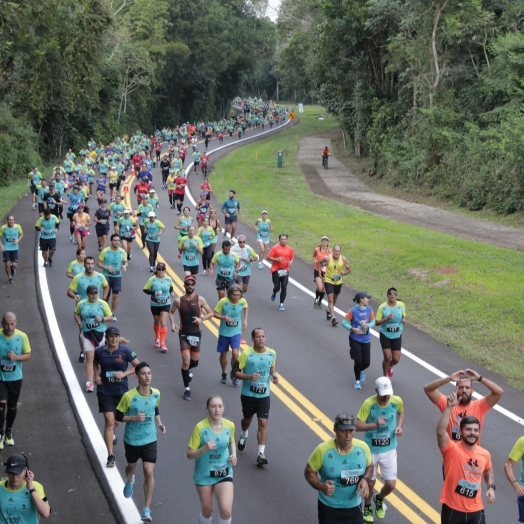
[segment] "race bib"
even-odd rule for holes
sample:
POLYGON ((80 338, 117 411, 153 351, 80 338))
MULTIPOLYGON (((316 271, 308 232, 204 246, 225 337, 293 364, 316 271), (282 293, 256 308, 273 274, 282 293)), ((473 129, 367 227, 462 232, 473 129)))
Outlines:
POLYGON ((276 270, 279 277, 289 276, 289 271, 285 269, 276 270))
POLYGON ((43 232, 44 235, 48 235, 49 236, 53 234, 54 232, 54 230, 52 229, 45 229, 43 232))
POLYGON ((221 275, 226 276, 224 277, 229 277, 230 273, 231 275, 231 270, 229 269, 222 269, 221 271, 221 275))
POLYGON ((186 256, 186 260, 193 260, 195 259, 195 255, 193 254, 189 254, 187 255, 186 256))
POLYGON ((211 465, 210 468, 210 477, 217 478, 222 478, 227 477, 227 476, 229 472, 229 468, 228 467, 223 465, 217 466, 211 465))
POLYGON ((153 241, 157 239, 157 235, 149 235, 149 240, 153 241))
POLYGON ((120 271, 119 269, 115 269, 109 273, 111 273, 111 275, 117 275, 121 272, 120 271))
POLYGON ((228 214, 235 214, 236 210, 236 208, 228 208, 228 214))
POLYGON ((373 432, 371 442, 372 440, 372 446, 381 447, 382 447, 390 445, 390 439, 387 433, 374 433, 373 432))
POLYGON ((263 238, 267 237, 269 233, 266 231, 260 231, 259 233, 260 237, 264 237, 263 238))
POLYGON ((93 329, 100 326, 100 323, 94 319, 92 319, 88 322, 86 322, 86 327, 89 329, 93 329))
POLYGON ((107 219, 101 219, 98 221, 102 224, 107 224, 107 219))
POLYGON ((81 232, 85 230, 85 227, 83 226, 77 226, 77 231, 81 232))
POLYGON ((245 265, 241 267, 238 270, 238 272, 243 272, 247 270, 247 266, 245 265))
POLYGON ((1 372, 14 372, 16 369, 16 364, 15 364, 10 360, 6 358, 7 359, 2 359, 0 367, 1 372))
POLYGON ((6 238, 6 241, 9 242, 15 242, 16 240, 16 238, 6 238))
POLYGON ((461 440, 460 430, 459 427, 455 426, 452 426, 452 431, 451 436, 452 440, 459 441, 461 440))
POLYGON ((116 378, 115 375, 119 371, 106 371, 105 374, 106 381, 109 383, 117 383, 121 382, 121 379, 120 378, 116 378))
POLYGON ((463 479, 461 479, 458 483, 455 489, 455 493, 468 498, 472 499, 476 497, 479 489, 479 484, 475 483, 469 482, 463 479))
POLYGON ((399 332, 399 326, 395 324, 391 325, 390 325, 386 328, 387 332, 389 332, 394 333, 399 332))
POLYGON ((341 275, 333 275, 331 278, 332 281, 335 282, 339 281, 341 279, 341 275))
POLYGON ((358 484, 360 480, 360 470, 355 470, 347 469, 341 471, 340 481, 341 485, 346 486, 350 486, 358 484))
POLYGON ((186 338, 188 342, 191 347, 196 347, 199 345, 200 341, 200 337, 194 336, 186 336, 186 338))
POLYGON ((167 303, 169 299, 167 298, 154 298, 154 302, 158 303, 159 304, 165 304, 167 303))
POLYGON ((267 387, 262 385, 256 384, 252 384, 250 387, 250 391, 257 394, 265 394, 267 390, 267 387))
POLYGON ((232 320, 230 321, 226 321, 226 325, 230 327, 234 327, 238 326, 238 320, 232 320))

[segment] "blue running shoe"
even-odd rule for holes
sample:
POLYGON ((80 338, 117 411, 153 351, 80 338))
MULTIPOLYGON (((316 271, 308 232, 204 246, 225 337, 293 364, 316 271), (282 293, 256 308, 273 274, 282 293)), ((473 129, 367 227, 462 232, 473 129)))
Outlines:
POLYGON ((365 375, 363 371, 361 371, 360 376, 360 381, 362 384, 365 380, 365 375))
POLYGON ((354 386, 353 386, 355 390, 362 390, 360 381, 355 380, 354 382, 354 386))
POLYGON ((142 510, 141 519, 144 522, 152 522, 151 512, 149 508, 145 508, 142 510))
POLYGON ((133 475, 131 483, 127 481, 124 487, 123 493, 124 493, 125 498, 131 498, 133 491, 134 484, 135 480, 135 475, 133 475))
POLYGON ((285 311, 285 308, 283 304, 280 304, 279 306, 279 310, 281 311, 285 311))
POLYGON ((274 302, 276 298, 276 294, 272 293, 270 299, 271 297, 271 301, 274 302))
POLYGON ((238 386, 240 382, 239 383, 239 379, 235 378, 234 380, 233 378, 232 384, 233 382, 233 386, 238 386))

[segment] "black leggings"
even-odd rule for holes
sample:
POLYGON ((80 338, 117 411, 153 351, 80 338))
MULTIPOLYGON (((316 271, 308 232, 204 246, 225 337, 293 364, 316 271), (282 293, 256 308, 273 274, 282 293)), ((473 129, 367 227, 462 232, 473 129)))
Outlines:
POLYGON ((484 510, 480 510, 475 512, 462 512, 451 508, 445 504, 442 504, 441 517, 441 524, 486 524, 484 510))
POLYGON ((156 260, 160 244, 160 242, 158 242, 146 241, 148 250, 149 252, 149 262, 150 266, 155 266, 156 264, 156 260))
POLYGON ((213 243, 208 246, 203 248, 202 261, 203 266, 203 270, 206 270, 210 268, 211 260, 213 257, 213 243))
POLYGON ((278 271, 274 271, 272 274, 273 288, 273 294, 277 294, 280 290, 280 303, 283 304, 285 300, 287 293, 287 286, 289 278, 289 275, 283 276, 278 276, 278 271))
POLYGON ((360 380, 360 373, 370 366, 370 350, 371 342, 362 343, 364 342, 359 342, 350 337, 349 341, 350 343, 350 356, 354 361, 354 368, 355 380, 360 380))

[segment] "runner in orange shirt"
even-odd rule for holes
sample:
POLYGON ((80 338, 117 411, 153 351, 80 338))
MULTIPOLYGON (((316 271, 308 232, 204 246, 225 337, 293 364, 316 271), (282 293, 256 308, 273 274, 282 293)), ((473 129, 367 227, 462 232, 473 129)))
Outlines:
MULTIPOLYGON (((473 416, 478 419, 482 428, 484 417, 488 410, 498 403, 503 394, 503 389, 493 382, 483 377, 476 372, 470 369, 460 370, 447 377, 433 381, 424 386, 424 390, 426 394, 434 404, 436 404, 442 413, 447 405, 446 396, 439 392, 438 388, 450 382, 456 382, 455 392, 458 398, 458 403, 453 409, 447 428, 448 434, 452 440, 460 440, 460 425, 461 419, 467 416, 473 416), (472 400, 473 390, 473 381, 478 381, 485 385, 490 391, 488 395, 478 400, 472 400)), ((479 432, 479 446, 480 440, 481 429, 479 432)))
POLYGON ((494 474, 491 461, 490 453, 478 445, 478 441, 480 433, 480 421, 474 416, 464 416, 460 422, 458 442, 451 439, 447 429, 452 411, 460 405, 460 401, 455 392, 446 399, 446 405, 437 426, 437 433, 438 445, 443 457, 445 475, 440 500, 442 504, 441 517, 441 524, 486 524, 481 492, 483 477, 487 485, 486 499, 487 503, 495 503, 495 495, 494 474))
POLYGON ((271 301, 275 301, 276 295, 280 290, 280 300, 279 311, 285 311, 284 303, 287 292, 287 286, 289 278, 289 274, 294 258, 294 250, 287 245, 288 239, 287 234, 283 233, 279 235, 279 243, 273 246, 268 253, 267 258, 272 264, 270 271, 272 276, 273 285, 273 289, 271 297, 271 301))

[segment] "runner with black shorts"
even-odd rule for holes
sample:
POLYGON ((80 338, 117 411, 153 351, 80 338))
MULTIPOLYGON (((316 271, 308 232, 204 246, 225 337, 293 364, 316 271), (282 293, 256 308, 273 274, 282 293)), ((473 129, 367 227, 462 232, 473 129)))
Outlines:
POLYGON ((12 446, 15 444, 12 434, 12 427, 16 417, 18 400, 21 392, 23 375, 23 363, 31 359, 31 349, 27 335, 23 332, 16 329, 17 321, 16 314, 7 311, 2 318, 2 328, 0 332, 0 451, 6 445, 12 446), (5 423, 5 437, 4 434, 4 421, 5 423))
POLYGON ((157 457, 157 426, 160 433, 165 435, 166 429, 161 421, 158 407, 160 403, 160 390, 150 387, 152 374, 149 366, 145 361, 135 365, 135 373, 138 383, 137 387, 125 393, 117 407, 115 417, 118 422, 125 422, 124 442, 127 465, 125 470, 126 482, 123 492, 126 498, 130 498, 133 493, 136 467, 139 459, 143 461, 145 505, 141 515, 141 520, 145 522, 152 522, 151 512, 150 508, 154 489, 154 481, 153 472, 157 457))
POLYGON ((268 463, 265 454, 265 448, 268 432, 268 420, 270 409, 270 382, 278 383, 278 377, 276 373, 276 351, 265 346, 266 338, 265 331, 261 328, 255 328, 251 334, 253 346, 242 352, 238 360, 238 370, 234 374, 235 378, 243 380, 241 398, 243 417, 241 421, 242 432, 238 444, 238 451, 245 451, 248 435, 248 429, 256 413, 258 421, 258 429, 257 433, 258 445, 257 466, 261 467, 268 463))
POLYGON ((185 295, 177 298, 173 301, 169 314, 172 332, 179 329, 180 348, 182 359, 182 366, 181 371, 185 390, 183 395, 184 400, 191 400, 191 393, 189 385, 193 377, 192 369, 198 366, 200 355, 201 336, 202 338, 201 327, 203 322, 210 319, 214 316, 213 312, 204 298, 195 294, 196 278, 192 275, 187 275, 184 280, 185 295), (174 313, 178 309, 180 320, 178 328, 174 320, 174 313), (202 317, 202 309, 206 313, 202 317))
POLYGON ((44 210, 44 215, 38 219, 35 225, 35 229, 40 232, 39 246, 44 262, 43 267, 52 266, 53 264, 53 258, 56 248, 56 234, 58 230, 60 221, 58 217, 51 214, 51 210, 48 208, 44 210))
POLYGON ((384 359, 382 365, 384 376, 392 377, 394 373, 393 368, 399 362, 401 355, 403 327, 406 321, 406 315, 405 306, 403 302, 397 300, 397 292, 396 288, 392 287, 387 290, 387 296, 388 300, 379 306, 376 316, 376 326, 380 326, 380 342, 383 352, 384 359))
POLYGON ((231 242, 225 239, 222 243, 222 250, 213 255, 208 273, 210 276, 213 275, 215 263, 217 265, 216 278, 215 282, 219 300, 225 297, 226 291, 234 282, 238 274, 238 270, 240 263, 240 259, 236 253, 231 252, 231 242))
POLYGON ((127 346, 129 342, 121 337, 119 329, 115 326, 109 326, 106 331, 106 343, 96 349, 93 361, 95 381, 97 385, 97 394, 99 413, 103 414, 105 422, 104 431, 104 439, 108 452, 107 467, 115 467, 115 457, 113 453, 113 447, 117 442, 115 430, 119 423, 115 421, 116 408, 124 394, 128 389, 128 376, 134 374, 135 368, 139 361, 135 353, 127 346))

